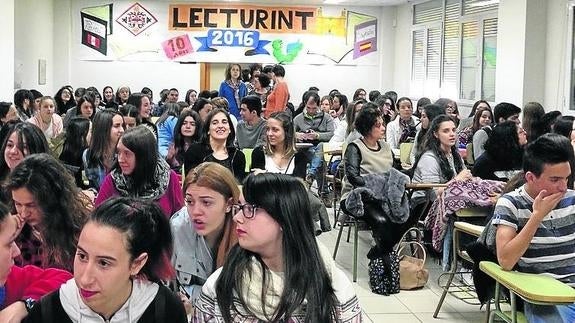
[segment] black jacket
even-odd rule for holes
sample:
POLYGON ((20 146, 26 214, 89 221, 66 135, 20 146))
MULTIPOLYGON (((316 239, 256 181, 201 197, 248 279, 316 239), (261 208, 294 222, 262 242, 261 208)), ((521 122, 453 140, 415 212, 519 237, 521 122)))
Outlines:
MULTIPOLYGON (((136 322, 129 323, 161 323, 166 322, 183 323, 187 323, 187 316, 181 300, 177 298, 175 294, 166 287, 160 284, 160 287, 154 299, 146 309, 141 318, 136 322)), ((26 323, 41 322, 44 323, 73 323, 64 310, 60 301, 59 290, 56 291, 42 298, 34 307, 26 319, 21 322, 26 323)))

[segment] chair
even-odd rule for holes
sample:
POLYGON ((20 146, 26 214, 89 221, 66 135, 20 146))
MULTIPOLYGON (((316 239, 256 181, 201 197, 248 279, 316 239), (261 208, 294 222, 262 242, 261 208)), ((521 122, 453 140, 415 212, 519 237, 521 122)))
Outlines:
POLYGON ((245 172, 248 173, 251 171, 251 166, 252 154, 254 149, 252 148, 243 148, 242 151, 245 157, 245 172))
MULTIPOLYGON (((365 221, 360 220, 356 218, 352 215, 348 215, 345 221, 341 224, 335 246, 333 256, 333 258, 335 261, 344 227, 349 227, 351 231, 352 225, 354 230, 353 253, 353 282, 357 282, 357 256, 359 232, 361 226, 365 226, 364 230, 371 230, 366 225, 365 221)), ((414 192, 420 190, 426 190, 438 187, 446 187, 446 184, 437 184, 419 183, 415 184, 411 183, 406 185, 405 190, 406 188, 407 197, 409 200, 414 192)), ((429 194, 427 194, 428 200, 427 198, 426 204, 430 203, 429 194)), ((426 212, 426 207, 422 208, 420 213, 426 212)), ((422 214, 414 215, 419 219, 422 214)), ((349 241, 349 232, 348 234, 348 243, 349 241)))
POLYGON ((400 161, 402 165, 406 164, 410 164, 410 155, 413 148, 414 142, 409 142, 411 143, 401 143, 400 146, 400 161))
POLYGON ((494 299, 495 308, 489 315, 489 323, 494 322, 496 316, 508 323, 523 322, 527 322, 526 316, 516 310, 516 297, 519 296, 526 302, 533 304, 544 305, 569 305, 575 303, 575 289, 549 276, 524 273, 513 271, 505 271, 498 265, 492 262, 482 261, 480 264, 480 269, 496 281, 494 299), (510 299, 511 311, 503 311, 500 306, 501 298, 501 285, 510 290, 510 299))
MULTIPOLYGON (((460 259, 469 263, 473 263, 467 252, 462 250, 459 242, 461 233, 477 237, 481 235, 484 227, 472 224, 462 221, 455 221, 453 230, 451 267, 449 272, 441 274, 438 278, 438 285, 443 288, 443 292, 435 311, 432 317, 437 318, 438 314, 448 293, 470 305, 480 305, 473 285, 466 284, 465 282, 455 283, 453 282, 455 275, 463 273, 457 270, 460 259), (445 285, 441 286, 441 279, 447 275, 447 281, 445 285)), ((476 213, 473 209, 463 209, 455 213, 460 218, 465 218, 483 216, 480 212, 476 213)), ((489 305, 487 310, 489 311, 489 305)))

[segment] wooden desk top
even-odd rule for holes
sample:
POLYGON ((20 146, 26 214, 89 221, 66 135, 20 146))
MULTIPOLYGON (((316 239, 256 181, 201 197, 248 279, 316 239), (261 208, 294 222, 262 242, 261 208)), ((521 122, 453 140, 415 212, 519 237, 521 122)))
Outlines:
POLYGON ((515 271, 505 271, 498 265, 492 262, 482 261, 480 264, 480 269, 500 283, 524 299, 529 302, 533 302, 555 304, 571 304, 575 303, 575 289, 551 277, 545 275, 541 275, 522 273, 515 271))
POLYGON ((407 183, 405 187, 406 189, 419 190, 430 189, 434 188, 447 187, 447 184, 431 183, 407 183))

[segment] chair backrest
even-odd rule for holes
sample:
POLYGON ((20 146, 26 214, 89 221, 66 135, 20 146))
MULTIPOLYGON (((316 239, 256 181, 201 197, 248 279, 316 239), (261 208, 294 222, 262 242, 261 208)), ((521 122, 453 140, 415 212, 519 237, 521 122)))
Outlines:
POLYGON ((466 157, 466 161, 468 165, 473 165, 474 163, 473 149, 473 145, 472 143, 468 143, 466 146, 467 155, 466 157))
POLYGON ((249 173, 251 170, 251 164, 253 148, 246 148, 242 149, 242 151, 245 156, 245 169, 246 173, 249 173))
POLYGON ((400 150, 400 161, 401 163, 410 164, 410 157, 411 151, 413 148, 414 143, 412 142, 408 143, 401 143, 399 148, 400 150))

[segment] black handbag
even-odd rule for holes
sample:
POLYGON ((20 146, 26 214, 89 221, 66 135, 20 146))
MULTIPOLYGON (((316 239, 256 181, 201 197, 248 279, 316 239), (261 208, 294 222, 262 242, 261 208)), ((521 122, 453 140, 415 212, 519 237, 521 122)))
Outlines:
POLYGON ((399 260, 396 252, 392 250, 391 252, 381 255, 370 260, 368 267, 369 280, 371 291, 374 293, 387 296, 391 294, 399 293, 400 289, 399 260))

